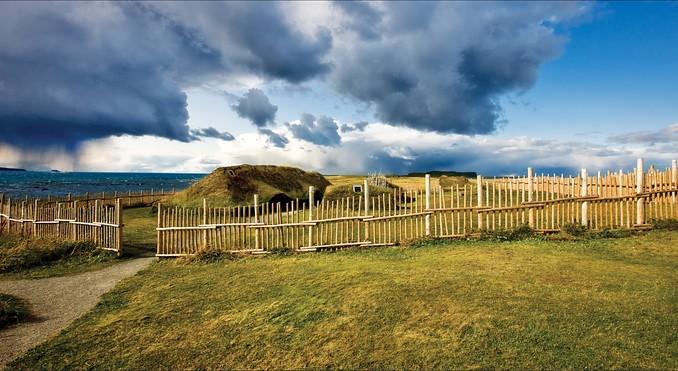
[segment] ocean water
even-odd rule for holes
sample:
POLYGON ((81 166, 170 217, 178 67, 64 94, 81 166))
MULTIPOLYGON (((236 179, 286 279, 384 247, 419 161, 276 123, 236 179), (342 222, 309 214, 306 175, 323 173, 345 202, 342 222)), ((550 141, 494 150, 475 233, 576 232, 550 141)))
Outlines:
POLYGON ((69 172, 59 173, 26 171, 28 172, 0 171, 0 192, 11 198, 28 196, 32 197, 63 196, 69 194, 78 195, 86 193, 116 192, 125 193, 129 191, 136 192, 142 190, 146 191, 163 189, 170 192, 173 187, 177 190, 184 189, 207 174, 165 173, 108 173, 86 172, 69 172))

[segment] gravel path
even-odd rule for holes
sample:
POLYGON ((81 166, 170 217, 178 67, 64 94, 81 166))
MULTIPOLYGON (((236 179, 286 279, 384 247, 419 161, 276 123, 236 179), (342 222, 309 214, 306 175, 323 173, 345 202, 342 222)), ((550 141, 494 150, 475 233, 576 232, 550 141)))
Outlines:
POLYGON ((0 280, 0 292, 17 296, 26 299, 31 307, 32 314, 37 317, 35 320, 0 330, 0 370, 5 365, 28 350, 56 335, 74 320, 93 308, 99 300, 100 296, 110 290, 121 280, 135 274, 149 264, 154 258, 142 258, 116 264, 100 270, 70 276, 27 280, 0 280))

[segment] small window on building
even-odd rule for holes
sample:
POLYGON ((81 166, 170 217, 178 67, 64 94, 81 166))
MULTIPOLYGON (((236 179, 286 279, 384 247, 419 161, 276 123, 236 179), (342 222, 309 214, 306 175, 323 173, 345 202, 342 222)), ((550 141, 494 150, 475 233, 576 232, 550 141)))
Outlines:
POLYGON ((363 191, 362 185, 353 185, 353 192, 356 193, 362 193, 363 191))

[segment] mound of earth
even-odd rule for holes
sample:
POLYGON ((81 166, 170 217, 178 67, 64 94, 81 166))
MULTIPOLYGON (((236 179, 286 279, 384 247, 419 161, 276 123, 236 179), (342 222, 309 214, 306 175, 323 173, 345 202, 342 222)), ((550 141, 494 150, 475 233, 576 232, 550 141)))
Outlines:
POLYGON ((444 175, 438 178, 440 186, 444 188, 453 187, 457 186, 462 187, 465 185, 470 184, 470 182, 467 177, 461 176, 446 176, 444 175))
MULTIPOLYGON (((353 189, 353 185, 338 185, 329 187, 324 197, 327 200, 333 201, 353 197, 357 198, 360 196, 364 196, 362 189, 362 184, 357 183, 361 185, 361 191, 356 193, 353 189)), ((393 191, 393 189, 382 187, 375 186, 371 185, 373 186, 369 186, 370 197, 382 196, 380 195, 384 194, 391 194, 393 191)))
POLYGON ((285 202, 296 199, 307 200, 309 185, 315 188, 315 198, 320 199, 329 183, 322 175, 316 172, 307 172, 297 168, 280 166, 260 165, 240 165, 218 168, 204 178, 185 190, 178 193, 169 200, 170 204, 185 206, 201 206, 203 198, 207 199, 209 204, 215 206, 252 205, 254 194, 259 194, 259 203, 272 202, 285 202))

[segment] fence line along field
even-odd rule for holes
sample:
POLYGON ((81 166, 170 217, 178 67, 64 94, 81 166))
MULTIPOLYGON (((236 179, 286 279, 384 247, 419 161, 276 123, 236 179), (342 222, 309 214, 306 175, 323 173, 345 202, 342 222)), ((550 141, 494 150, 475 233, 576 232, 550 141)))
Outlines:
POLYGON ((281 203, 259 203, 256 194, 250 206, 210 207, 205 200, 202 208, 158 207, 157 256, 176 256, 191 255, 208 248, 239 252, 264 253, 279 249, 289 249, 301 252, 332 248, 392 245, 423 237, 461 237, 486 231, 503 230, 526 225, 543 232, 557 231, 567 224, 577 223, 592 229, 647 228, 649 220, 678 218, 677 190, 678 172, 675 159, 669 169, 644 171, 643 160, 639 159, 635 171, 589 175, 584 168, 578 177, 536 174, 529 168, 526 176, 486 179, 479 175, 474 183, 449 187, 433 186, 428 174, 421 189, 394 188, 391 193, 371 197, 367 179, 356 195, 336 200, 315 200, 313 186, 309 190, 309 199, 281 203))
MULTIPOLYGON (((440 179, 406 177, 398 181, 411 187, 403 187, 381 182, 378 195, 370 195, 372 179, 365 179, 350 196, 333 199, 320 199, 313 186, 308 189, 308 199, 271 203, 259 203, 255 194, 250 205, 212 208, 205 199, 198 208, 167 206, 160 204, 174 193, 140 192, 94 198, 88 196, 41 200, 11 200, 0 194, 0 233, 9 232, 38 237, 51 237, 80 241, 93 241, 100 247, 122 253, 122 208, 126 206, 158 204, 156 255, 161 257, 191 255, 207 248, 257 254, 286 249, 302 252, 357 246, 363 247, 393 245, 424 237, 462 237, 489 231, 507 230, 525 225, 542 232, 554 232, 574 223, 593 229, 646 228, 651 220, 678 218, 678 171, 675 159, 669 169, 644 171, 643 159, 639 159, 636 169, 630 172, 610 172, 591 175, 584 168, 578 176, 536 174, 529 167, 526 175, 488 179, 481 176, 451 185, 440 179)), ((348 177, 341 177, 340 182, 348 184, 353 181, 348 177)))
POLYGON ((122 232, 124 226, 122 214, 122 207, 148 206, 165 200, 175 193, 162 191, 158 192, 138 191, 120 195, 116 192, 112 194, 86 194, 75 196, 69 195, 65 197, 49 197, 45 199, 25 198, 14 200, 0 194, 0 233, 4 232, 39 238, 55 238, 73 241, 93 241, 98 247, 122 254, 123 237, 122 232))

